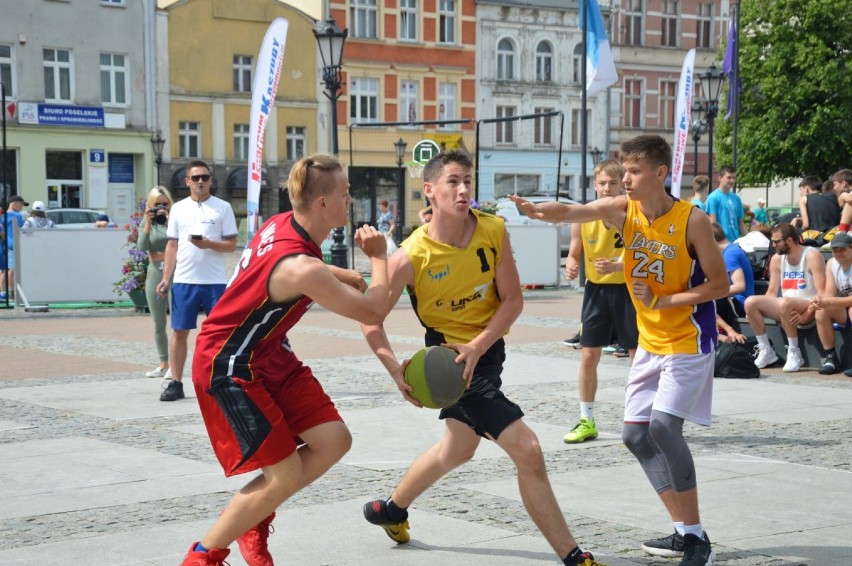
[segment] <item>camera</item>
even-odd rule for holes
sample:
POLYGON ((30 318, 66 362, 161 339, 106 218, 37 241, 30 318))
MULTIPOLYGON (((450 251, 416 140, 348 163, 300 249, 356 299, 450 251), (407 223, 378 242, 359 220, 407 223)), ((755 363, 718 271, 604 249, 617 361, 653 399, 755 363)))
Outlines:
POLYGON ((167 207, 164 205, 157 205, 152 212, 154 221, 158 224, 163 225, 167 223, 167 207))

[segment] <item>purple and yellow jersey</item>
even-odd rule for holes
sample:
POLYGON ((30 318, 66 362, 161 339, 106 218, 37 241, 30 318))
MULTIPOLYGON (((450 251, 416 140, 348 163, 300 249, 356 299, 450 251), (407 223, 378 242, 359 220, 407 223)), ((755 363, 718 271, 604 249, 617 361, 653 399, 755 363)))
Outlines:
MULTIPOLYGON (((698 261, 689 255, 686 234, 689 216, 694 207, 689 203, 676 199, 671 209, 652 223, 647 220, 636 201, 628 200, 627 215, 623 229, 625 248, 624 259, 625 275, 630 281, 637 280, 646 282, 656 296, 669 296, 697 286, 705 281, 705 275, 698 261)), ((631 288, 631 296, 636 309, 639 332, 639 345, 650 353, 660 355, 709 353, 713 351, 718 337, 715 304, 711 301, 692 306, 671 307, 652 310, 633 297, 631 288)))

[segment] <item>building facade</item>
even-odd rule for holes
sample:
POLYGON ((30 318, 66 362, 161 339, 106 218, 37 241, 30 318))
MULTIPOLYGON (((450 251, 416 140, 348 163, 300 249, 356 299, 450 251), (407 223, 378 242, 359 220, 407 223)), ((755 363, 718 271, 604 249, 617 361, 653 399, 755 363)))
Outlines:
POLYGON ((50 207, 85 207, 105 210, 120 223, 126 223, 135 211, 138 199, 154 182, 153 154, 150 140, 154 123, 152 58, 154 0, 36 0, 28 2, 16 2, 4 1, 0 24, 0 76, 6 95, 7 152, 6 159, 6 196, 21 194, 28 202, 43 201, 50 207))

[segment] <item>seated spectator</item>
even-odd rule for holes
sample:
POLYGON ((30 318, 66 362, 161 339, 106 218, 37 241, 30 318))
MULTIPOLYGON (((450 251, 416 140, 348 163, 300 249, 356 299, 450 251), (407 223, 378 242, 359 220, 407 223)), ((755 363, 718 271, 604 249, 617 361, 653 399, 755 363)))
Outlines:
POLYGON ((116 227, 116 224, 110 221, 108 215, 104 214, 99 214, 96 219, 95 226, 97 228, 103 228, 116 227))
POLYGON ((749 258, 739 246, 728 241, 724 231, 718 224, 712 223, 714 238, 722 252, 728 274, 730 287, 727 296, 716 300, 717 315, 722 318, 725 322, 737 332, 741 332, 741 327, 738 318, 745 316, 745 302, 747 298, 753 295, 755 291, 754 280, 754 273, 749 258))
POLYGON ((838 232, 829 244, 833 256, 825 265, 825 291, 811 300, 811 306, 815 310, 816 324, 821 344, 826 355, 823 364, 819 370, 819 374, 833 374, 840 370, 840 363, 835 348, 836 338, 834 325, 844 328, 851 326, 850 317, 852 310, 852 236, 845 232, 838 232))
POLYGON ((812 298, 823 293, 825 285, 825 264, 819 249, 803 246, 796 228, 787 223, 776 225, 771 231, 771 242, 776 250, 770 261, 770 272, 768 288, 765 295, 753 295, 745 300, 746 317, 758 342, 758 355, 755 361, 758 368, 763 368, 777 361, 778 357, 773 348, 766 333, 765 318, 775 319, 782 326, 788 341, 788 356, 782 371, 791 372, 800 370, 804 363, 798 343, 798 328, 815 321, 815 310, 811 302, 812 298))
POLYGON ((722 318, 717 315, 716 321, 717 323, 717 328, 719 332, 718 341, 721 343, 738 343, 742 344, 746 342, 747 337, 737 331, 725 322, 722 318))
POLYGON ((809 230, 814 230, 821 233, 830 230, 839 224, 841 217, 841 209, 836 194, 832 191, 823 194, 823 183, 819 177, 811 175, 803 178, 799 185, 803 192, 799 200, 800 217, 798 224, 802 231, 809 230))
POLYGON ((40 201, 34 201, 32 205, 29 217, 24 221, 23 228, 52 228, 55 226, 53 221, 47 218, 45 213, 46 207, 44 202, 40 201))
POLYGON ((840 222, 838 226, 838 231, 848 231, 852 220, 852 170, 848 169, 842 169, 832 174, 833 189, 838 198, 838 202, 842 209, 840 222))

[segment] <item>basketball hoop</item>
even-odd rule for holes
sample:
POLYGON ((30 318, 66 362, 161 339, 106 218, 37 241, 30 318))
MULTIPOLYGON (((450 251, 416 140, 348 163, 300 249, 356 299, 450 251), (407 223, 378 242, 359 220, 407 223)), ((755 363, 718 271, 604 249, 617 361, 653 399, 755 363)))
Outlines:
POLYGON ((407 169, 409 173, 409 177, 412 179, 422 179, 422 174, 425 164, 415 161, 404 162, 404 165, 407 169))

